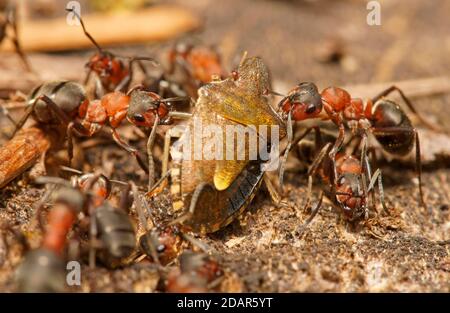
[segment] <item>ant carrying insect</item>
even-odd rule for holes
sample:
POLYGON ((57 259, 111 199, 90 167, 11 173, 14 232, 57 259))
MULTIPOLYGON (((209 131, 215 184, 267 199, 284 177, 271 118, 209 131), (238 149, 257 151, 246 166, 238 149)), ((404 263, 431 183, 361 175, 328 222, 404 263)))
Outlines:
MULTIPOLYGON (((349 93, 340 87, 329 87, 319 93, 317 86, 309 81, 300 84, 288 93, 278 104, 284 118, 288 120, 288 148, 292 139, 292 125, 291 120, 300 121, 320 117, 330 120, 338 126, 339 132, 337 139, 328 153, 334 168, 334 186, 336 186, 338 177, 336 161, 336 155, 343 144, 345 133, 345 126, 349 127, 354 134, 358 133, 362 137, 363 147, 367 147, 368 134, 371 132, 386 152, 399 156, 405 156, 416 146, 416 169, 419 182, 420 204, 426 209, 422 185, 422 171, 419 136, 408 117, 398 104, 390 100, 383 98, 396 90, 412 112, 427 126, 434 129, 432 125, 426 122, 418 113, 411 102, 398 87, 392 86, 365 103, 360 99, 351 97, 349 93)), ((289 149, 287 149, 280 168, 280 182, 282 186, 284 166, 289 149)), ((364 169, 364 160, 360 160, 364 169)))

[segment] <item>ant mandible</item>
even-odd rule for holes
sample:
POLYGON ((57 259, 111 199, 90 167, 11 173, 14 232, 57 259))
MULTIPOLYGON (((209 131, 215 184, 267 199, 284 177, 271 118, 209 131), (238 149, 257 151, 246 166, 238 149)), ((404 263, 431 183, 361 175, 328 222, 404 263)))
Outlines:
MULTIPOLYGON (((396 90, 412 112, 425 124, 430 128, 436 129, 420 116, 411 102, 398 87, 392 86, 365 103, 360 98, 352 98, 346 90, 338 87, 327 87, 320 94, 317 87, 313 82, 304 82, 295 87, 278 104, 288 122, 288 135, 289 147, 292 137, 292 125, 291 120, 298 121, 319 117, 333 121, 339 127, 339 134, 329 153, 329 157, 333 165, 334 176, 334 186, 337 186, 338 175, 336 161, 336 154, 343 145, 346 124, 354 134, 359 130, 365 148, 369 132, 373 134, 385 151, 394 155, 401 156, 407 155, 415 145, 416 149, 416 169, 419 182, 420 204, 426 208, 422 189, 420 143, 418 134, 408 117, 398 104, 384 97, 396 90)), ((287 155, 287 149, 280 168, 280 181, 282 184, 283 168, 287 155)))

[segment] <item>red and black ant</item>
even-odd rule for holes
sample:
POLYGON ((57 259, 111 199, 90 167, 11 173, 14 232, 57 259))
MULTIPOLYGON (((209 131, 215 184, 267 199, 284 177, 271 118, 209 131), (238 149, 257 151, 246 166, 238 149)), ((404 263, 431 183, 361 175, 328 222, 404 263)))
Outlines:
POLYGON ((169 74, 174 74, 177 69, 181 69, 185 76, 182 83, 187 85, 190 94, 193 98, 197 96, 197 89, 203 85, 208 83, 217 78, 224 78, 226 75, 221 63, 220 55, 212 48, 183 43, 177 43, 169 52, 168 58, 169 60, 169 74))
POLYGON ((198 253, 187 250, 180 255, 180 269, 176 269, 169 273, 166 285, 166 291, 170 292, 179 293, 209 292, 211 290, 216 288, 222 280, 224 273, 218 262, 206 254, 202 253, 198 253))
MULTIPOLYGON (((89 259, 91 266, 95 266, 95 250, 100 249, 100 259, 108 266, 114 267, 121 264, 121 260, 126 259, 135 250, 135 235, 133 226, 125 210, 111 206, 106 200, 109 196, 111 191, 111 182, 105 175, 89 173, 73 178, 71 182, 55 177, 39 177, 36 182, 61 186, 54 194, 54 203, 48 214, 42 244, 40 248, 29 253, 19 269, 17 279, 21 291, 63 291, 65 282, 64 263, 69 232, 73 229, 78 220, 79 213, 87 212, 90 217, 89 232, 91 238, 89 259)), ((40 202, 36 210, 36 217, 40 219, 42 207, 54 190, 50 188, 40 202)), ((121 205, 130 202, 121 200, 121 205)), ((68 169, 73 172, 80 173, 76 170, 68 169)), ((124 193, 129 192, 128 188, 124 193)))
POLYGON ((66 247, 67 236, 74 224, 78 213, 82 211, 85 205, 85 198, 80 191, 69 187, 63 187, 58 190, 54 204, 48 215, 48 223, 45 230, 42 246, 38 249, 32 251, 26 255, 23 262, 18 269, 17 280, 19 290, 27 292, 60 292, 65 290, 65 268, 63 255, 66 247))
MULTIPOLYGON (((329 153, 329 157, 333 165, 334 173, 334 186, 336 186, 338 177, 336 161, 336 155, 343 144, 345 133, 345 126, 349 127, 354 134, 359 132, 365 147, 369 131, 373 134, 384 150, 394 155, 401 156, 407 155, 416 145, 416 168, 419 181, 420 203, 426 209, 422 187, 420 145, 418 133, 407 116, 397 103, 383 98, 394 91, 398 91, 403 100, 414 114, 430 128, 435 128, 425 121, 418 113, 411 102, 398 87, 392 86, 365 103, 360 99, 351 97, 349 93, 342 88, 334 87, 329 87, 319 93, 317 86, 309 81, 300 84, 288 93, 279 103, 279 107, 288 120, 300 121, 318 117, 331 120, 339 127, 339 134, 329 153)), ((288 122, 288 142, 292 140, 292 125, 288 122)), ((283 165, 287 156, 286 152, 280 170, 280 181, 282 182, 283 165)))
POLYGON ((149 209, 146 202, 139 193, 137 186, 131 182, 136 210, 138 214, 140 223, 144 228, 144 234, 140 236, 139 241, 140 248, 143 253, 154 262, 165 266, 176 259, 187 245, 185 244, 188 242, 203 251, 209 251, 209 247, 205 244, 187 234, 181 227, 173 223, 163 226, 157 223, 152 219, 153 228, 149 229, 148 227, 147 218, 149 209))
POLYGON ((147 92, 140 87, 133 88, 127 94, 117 91, 106 94, 101 99, 89 101, 84 88, 78 83, 67 81, 56 81, 37 86, 28 97, 29 106, 24 115, 17 124, 13 136, 25 123, 31 114, 39 124, 46 126, 65 126, 68 140, 68 154, 70 163, 73 156, 73 138, 74 134, 85 137, 94 136, 107 122, 111 128, 113 140, 121 147, 136 157, 139 164, 145 171, 149 170, 149 182, 152 186, 154 174, 152 151, 153 142, 156 132, 156 126, 162 124, 170 124, 174 118, 189 118, 191 114, 173 111, 173 102, 187 100, 179 97, 164 99, 160 98, 156 93, 147 92), (132 147, 123 141, 117 132, 116 129, 126 117, 133 125, 152 128, 147 147, 149 154, 149 166, 141 159, 136 148, 132 147))
POLYGON ((74 8, 67 8, 66 10, 74 14, 80 22, 84 33, 98 50, 96 54, 92 56, 86 66, 88 70, 84 83, 86 86, 92 72, 96 74, 96 98, 106 93, 114 91, 120 91, 124 92, 128 89, 133 77, 133 66, 136 62, 145 75, 147 75, 147 70, 141 61, 148 61, 155 65, 159 64, 153 58, 145 57, 120 57, 108 51, 104 50, 86 30, 83 20, 74 8), (128 64, 124 63, 121 59, 125 58, 128 59, 128 64))
POLYGON ((31 67, 21 46, 19 40, 18 36, 17 17, 17 8, 16 4, 12 1, 7 0, 5 1, 0 1, 0 45, 4 39, 8 37, 8 28, 13 33, 10 37, 14 45, 16 53, 18 54, 27 71, 31 71, 31 67))

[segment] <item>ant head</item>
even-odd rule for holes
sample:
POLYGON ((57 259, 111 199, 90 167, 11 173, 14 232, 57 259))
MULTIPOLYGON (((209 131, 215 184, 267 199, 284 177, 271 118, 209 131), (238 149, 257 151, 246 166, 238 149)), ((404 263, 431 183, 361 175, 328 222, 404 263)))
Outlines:
POLYGON ((311 118, 315 118, 321 113, 322 109, 322 99, 317 87, 314 83, 310 82, 303 82, 290 91, 288 95, 280 101, 279 106, 282 110, 284 112, 287 114, 291 111, 292 117, 295 121, 299 121, 311 118))
POLYGON ((138 126, 153 127, 157 114, 160 119, 164 119, 168 115, 169 109, 168 105, 162 101, 161 97, 155 93, 142 90, 135 90, 131 93, 130 100, 130 104, 127 113, 127 119, 132 123, 138 126))
POLYGON ((99 206, 106 198, 108 198, 111 192, 111 183, 107 177, 103 175, 97 175, 93 173, 87 173, 78 177, 75 182, 78 188, 84 192, 90 191, 94 197, 93 201, 98 203, 99 206))
POLYGON ((339 173, 343 173, 341 174, 347 173, 351 174, 360 175, 362 171, 362 169, 360 161, 355 157, 351 155, 348 155, 337 159, 336 164, 338 174, 339 173))
POLYGON ((365 204, 364 198, 361 195, 362 192, 359 177, 360 176, 352 173, 345 173, 340 176, 337 182, 336 191, 336 199, 340 205, 346 218, 349 220, 355 220, 360 214, 361 210, 365 204))
POLYGON ((150 231, 145 234, 139 239, 140 245, 142 249, 148 256, 152 256, 151 249, 152 247, 157 254, 159 261, 164 265, 169 263, 175 259, 178 255, 180 253, 182 241, 181 237, 176 234, 170 227, 157 231, 150 231), (153 247, 149 246, 152 245, 153 247))
POLYGON ((124 68, 123 62, 110 52, 100 52, 92 56, 90 60, 85 66, 95 73, 101 78, 110 78, 115 79, 118 74, 119 76, 124 68))
POLYGON ((65 186, 61 186, 55 194, 55 203, 63 203, 67 205, 71 208, 76 212, 80 212, 85 208, 86 200, 85 196, 78 190, 76 189, 65 186))
POLYGON ((194 252, 190 250, 185 250, 180 256, 180 266, 183 273, 195 272, 198 276, 204 278, 208 282, 212 281, 223 274, 223 272, 219 265, 217 261, 213 259, 208 255, 204 253, 200 253, 194 252))

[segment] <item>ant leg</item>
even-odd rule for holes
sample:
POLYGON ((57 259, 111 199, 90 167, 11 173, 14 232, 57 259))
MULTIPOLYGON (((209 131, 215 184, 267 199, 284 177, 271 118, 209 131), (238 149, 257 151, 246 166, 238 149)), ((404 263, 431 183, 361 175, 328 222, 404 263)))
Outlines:
POLYGON ((12 135, 12 137, 21 129, 27 120, 34 110, 38 101, 43 101, 48 105, 49 109, 53 111, 58 119, 64 124, 67 125, 70 121, 70 119, 64 111, 52 100, 47 96, 46 95, 42 95, 34 99, 34 100, 31 106, 28 107, 25 114, 17 124, 15 129, 12 135))
POLYGON ((293 130, 291 112, 288 113, 287 124, 287 145, 285 149, 285 151, 280 163, 279 172, 279 180, 280 188, 282 195, 284 192, 284 188, 283 184, 284 176, 284 168, 287 160, 288 154, 291 148, 293 134, 293 130))
POLYGON ((105 88, 103 85, 103 84, 98 76, 95 76, 95 80, 94 95, 96 99, 100 99, 102 96, 106 94, 105 89, 105 88))
POLYGON ((146 77, 147 75, 147 71, 145 67, 143 65, 141 61, 150 61, 155 65, 159 64, 153 59, 148 57, 132 57, 129 59, 128 68, 128 75, 127 75, 121 80, 117 86, 116 85, 115 91, 118 91, 125 92, 128 88, 133 78, 133 72, 134 74, 133 66, 136 61, 146 77))
POLYGON ((120 197, 119 208, 125 212, 129 213, 129 211, 131 207, 134 200, 130 193, 132 187, 129 183, 127 183, 125 189, 122 190, 120 197))
POLYGON ((89 266, 91 269, 95 269, 96 265, 96 252, 97 246, 96 248, 97 242, 97 232, 98 234, 97 226, 97 222, 95 216, 94 217, 92 213, 90 219, 90 226, 89 231, 90 241, 89 239, 90 244, 89 251, 89 266))
POLYGON ((7 24, 10 24, 12 27, 14 35, 11 39, 14 45, 17 54, 18 54, 22 61, 25 67, 28 72, 32 72, 32 69, 24 52, 19 41, 18 36, 17 16, 17 11, 15 7, 9 9, 7 20, 7 24))
POLYGON ((337 184, 337 176, 336 159, 336 155, 338 151, 339 151, 343 144, 345 135, 345 128, 343 123, 339 123, 339 133, 337 138, 332 148, 329 153, 329 156, 331 160, 333 169, 332 172, 334 177, 332 178, 333 183, 332 185, 333 191, 337 184))
POLYGON ((135 86, 127 91, 126 95, 129 96, 131 95, 131 93, 137 90, 143 91, 144 90, 145 92, 145 86, 141 84, 136 86, 135 86))
POLYGON ((204 188, 210 184, 204 182, 196 186, 196 187, 192 196, 188 212, 187 212, 178 218, 177 218, 168 224, 170 226, 177 224, 182 223, 193 216, 199 198, 204 188))
POLYGON ((368 189, 370 191, 374 186, 377 180, 378 184, 379 191, 380 197, 380 201, 382 205, 384 211, 389 215, 390 215, 385 202, 384 194, 384 190, 382 180, 382 174, 380 169, 377 169, 371 179, 370 182, 368 189))
MULTIPOLYGON (((361 151, 362 149, 361 156, 361 167, 363 170, 364 175, 362 178, 363 187, 367 187, 366 177, 368 180, 371 176, 372 178, 371 168, 369 160, 367 156, 368 136, 366 131, 364 131, 361 137, 362 146, 361 151)), ((372 209, 376 212, 376 208, 375 195, 373 191, 371 194, 372 209)), ((369 193, 365 193, 365 200, 368 201, 367 197, 369 193)), ((366 192, 370 192, 370 188, 369 190, 366 190, 366 192)))
POLYGON ((21 118, 16 124, 15 130, 13 132, 10 137, 13 138, 15 135, 23 126, 33 112, 35 108, 37 102, 37 98, 35 101, 33 101, 32 105, 27 108, 24 114, 21 118))
POLYGON ((141 168, 146 172, 149 170, 147 166, 140 156, 136 148, 133 147, 124 142, 120 137, 120 136, 114 128, 112 130, 112 137, 115 142, 122 148, 134 156, 136 159, 141 168))
POLYGON ((155 168, 152 150, 153 148, 154 142, 156 135, 156 131, 159 121, 159 117, 157 114, 150 134, 148 138, 147 144, 148 166, 148 190, 149 192, 152 188, 154 184, 155 180, 155 168))
POLYGON ((145 195, 150 198, 160 193, 165 186, 164 184, 162 187, 160 187, 167 178, 171 173, 171 170, 168 170, 165 174, 161 176, 161 177, 152 187, 145 195))
POLYGON ((319 198, 319 200, 315 207, 313 209, 311 214, 308 218, 302 225, 298 227, 297 232, 299 236, 302 236, 306 230, 307 230, 309 225, 313 220, 319 211, 321 207, 323 198, 323 192, 321 192, 319 198))
POLYGON ((309 169, 307 174, 310 176, 314 176, 319 168, 325 156, 331 145, 331 143, 327 143, 321 150, 319 154, 316 156, 311 165, 309 169))
POLYGON ((10 114, 8 109, 2 105, 1 107, 0 105, 0 108, 3 114, 14 126, 15 127, 17 127, 17 125, 15 121, 12 117, 11 114, 10 114))
POLYGON ((415 108, 411 101, 404 93, 401 89, 394 85, 390 87, 381 92, 372 99, 373 104, 374 103, 381 98, 386 96, 395 91, 397 91, 410 110, 416 115, 420 122, 426 126, 428 128, 432 130, 440 132, 442 130, 426 120, 415 108))
POLYGON ((69 166, 70 168, 72 162, 73 156, 73 141, 74 133, 75 133, 80 136, 88 137, 92 136, 93 133, 87 128, 78 122, 73 121, 68 124, 67 129, 67 143, 68 141, 67 149, 69 162, 69 166))
POLYGON ((145 231, 144 237, 148 246, 150 249, 150 253, 153 260, 159 265, 161 264, 159 258, 157 250, 152 240, 150 240, 149 231, 151 231, 148 226, 147 221, 147 217, 144 210, 144 202, 145 200, 140 197, 138 189, 134 182, 130 182, 129 184, 133 193, 133 198, 138 216, 139 222, 145 231))
POLYGON ((194 246, 198 248, 203 252, 209 254, 210 254, 211 250, 211 248, 205 243, 204 243, 197 239, 192 236, 185 233, 181 233, 181 235, 183 238, 194 246))
MULTIPOLYGON (((176 118, 174 119, 186 120, 191 118, 193 114, 184 112, 171 111, 170 113, 169 111, 169 117, 176 118)), ((164 99, 167 100, 169 99, 164 99)))
POLYGON ((420 142, 418 133, 416 129, 405 128, 399 127, 393 127, 383 128, 381 127, 377 128, 376 127, 372 128, 372 133, 394 134, 394 135, 398 134, 407 133, 413 132, 415 139, 415 149, 416 151, 415 156, 416 160, 415 161, 416 171, 419 183, 419 191, 420 195, 419 200, 421 206, 427 211, 431 214, 431 208, 427 208, 427 206, 424 199, 424 195, 422 183, 422 168, 421 157, 420 142))
POLYGON ((86 74, 84 81, 83 80, 83 85, 87 85, 91 76, 92 72, 92 69, 89 68, 86 74))
MULTIPOLYGON (((414 129, 415 140, 416 160, 416 170, 418 177, 419 186, 420 200, 422 206, 427 210, 427 207, 424 199, 424 195, 422 185, 422 170, 421 155, 420 144, 419 135, 416 129, 414 129)), ((428 208, 430 216, 432 212, 431 208, 428 208)))
POLYGON ((281 200, 281 197, 276 189, 274 185, 270 179, 267 175, 264 175, 263 177, 265 185, 266 185, 267 189, 272 200, 276 206, 282 205, 283 206, 287 205, 288 204, 281 200))

